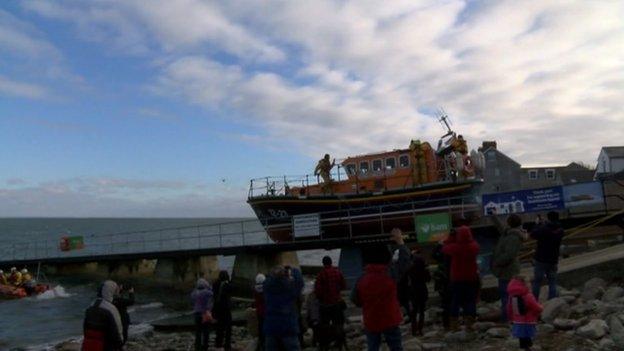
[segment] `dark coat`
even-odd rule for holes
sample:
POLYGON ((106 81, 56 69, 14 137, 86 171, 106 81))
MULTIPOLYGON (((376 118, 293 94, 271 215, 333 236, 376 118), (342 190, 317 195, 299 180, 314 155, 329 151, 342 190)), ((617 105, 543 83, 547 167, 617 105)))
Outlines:
POLYGON ((231 321, 232 317, 232 301, 231 303, 232 290, 231 285, 229 281, 216 281, 213 286, 214 299, 213 314, 217 321, 223 320, 224 321, 231 321))
POLYGON ((535 255, 535 260, 542 263, 557 264, 559 259, 561 241, 564 235, 564 231, 560 224, 555 222, 547 222, 547 223, 538 227, 531 232, 530 236, 537 241, 537 245, 535 255))
POLYGON ((301 273, 298 269, 292 269, 292 277, 285 276, 280 274, 270 274, 266 279, 263 286, 265 305, 265 316, 263 328, 265 335, 281 337, 286 336, 296 336, 300 333, 299 322, 299 316, 297 304, 303 288, 304 282, 301 273))

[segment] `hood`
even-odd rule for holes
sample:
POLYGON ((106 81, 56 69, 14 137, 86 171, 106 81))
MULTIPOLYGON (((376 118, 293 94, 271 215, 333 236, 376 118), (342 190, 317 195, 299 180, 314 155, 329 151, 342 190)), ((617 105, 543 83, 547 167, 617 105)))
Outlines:
POLYGON ((473 241, 473 237, 470 228, 466 226, 461 226, 455 230, 457 231, 456 237, 457 235, 457 242, 460 243, 469 243, 473 241))
POLYGON ((107 280, 102 284, 101 289, 101 296, 105 301, 112 302, 114 297, 118 290, 118 286, 115 282, 111 280, 107 280))
POLYGON ((201 290, 202 289, 209 289, 210 287, 210 285, 207 280, 206 280, 202 278, 197 279, 196 288, 201 290))
POLYGON ((517 279, 513 278, 510 282, 507 288, 509 296, 522 296, 528 294, 529 292, 528 288, 524 282, 524 281, 517 279))

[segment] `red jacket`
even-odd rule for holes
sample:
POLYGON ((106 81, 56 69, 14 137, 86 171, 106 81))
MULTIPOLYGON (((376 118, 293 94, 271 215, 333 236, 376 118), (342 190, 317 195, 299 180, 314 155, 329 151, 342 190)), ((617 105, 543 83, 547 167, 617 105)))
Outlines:
POLYGON ((388 266, 381 264, 370 264, 365 267, 365 272, 356 285, 355 298, 358 304, 362 306, 364 327, 369 332, 376 333, 399 326, 403 320, 397 296, 397 287, 395 282, 388 273, 388 266))
POLYGON ((253 307, 255 307, 257 316, 263 318, 265 314, 265 305, 264 296, 262 292, 254 291, 253 296, 254 296, 254 300, 253 307))
POLYGON ((314 291, 317 298, 322 305, 333 305, 342 301, 341 292, 342 290, 346 289, 346 284, 343 275, 336 267, 330 266, 325 266, 316 278, 314 291))
POLYGON ((543 308, 537 301, 524 282, 517 279, 512 279, 508 285, 507 290, 509 296, 507 306, 507 314, 510 316, 513 323, 522 324, 535 324, 537 321, 543 308), (522 300, 522 304, 517 301, 518 297, 522 300), (522 311, 521 304, 524 305, 524 311, 522 311))
POLYGON ((443 253, 451 257, 450 282, 471 282, 479 280, 478 274, 477 257, 480 248, 478 244, 473 238, 470 228, 467 226, 461 226, 456 229, 456 238, 451 236, 446 240, 442 249, 443 253))

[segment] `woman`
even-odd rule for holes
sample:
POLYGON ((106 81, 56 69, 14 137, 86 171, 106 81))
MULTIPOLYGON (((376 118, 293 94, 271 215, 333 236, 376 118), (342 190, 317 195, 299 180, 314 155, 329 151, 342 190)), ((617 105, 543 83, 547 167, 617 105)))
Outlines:
POLYGON ((231 291, 230 278, 228 272, 222 269, 219 274, 218 280, 213 284, 213 289, 215 296, 215 301, 213 310, 215 319, 217 320, 216 328, 217 332, 216 337, 216 347, 219 348, 223 347, 226 351, 231 349, 232 317, 231 308, 231 291))
POLYGON ((211 312, 213 307, 213 293, 209 283, 205 279, 201 278, 197 280, 196 287, 191 294, 191 299, 193 304, 193 308, 195 324, 195 351, 207 351, 209 342, 209 324, 213 321, 211 312))

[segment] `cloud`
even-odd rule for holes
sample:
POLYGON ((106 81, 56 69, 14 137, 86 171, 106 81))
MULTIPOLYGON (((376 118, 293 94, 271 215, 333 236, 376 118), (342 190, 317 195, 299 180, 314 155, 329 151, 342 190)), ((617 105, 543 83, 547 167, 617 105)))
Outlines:
POLYGON ((239 188, 225 188, 211 187, 207 189, 204 185, 173 181, 156 180, 152 181, 129 179, 99 177, 101 178, 78 178, 42 183, 31 186, 21 183, 9 188, 0 188, 0 212, 6 217, 37 216, 46 217, 245 217, 253 214, 243 200, 247 189, 239 188))
POLYGON ((11 96, 24 98, 37 99, 45 98, 50 96, 49 91, 44 87, 36 84, 14 81, 0 75, 0 93, 6 94, 11 96))

